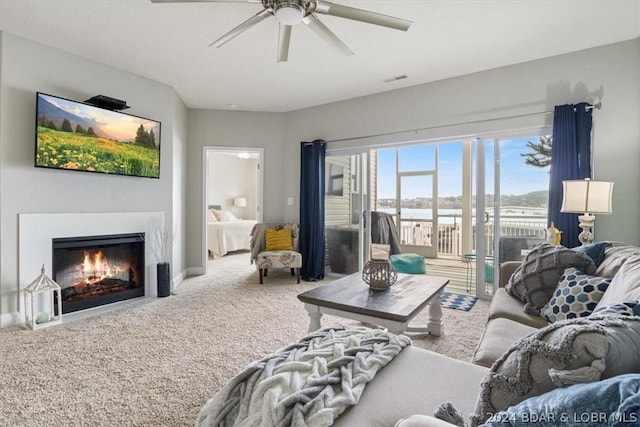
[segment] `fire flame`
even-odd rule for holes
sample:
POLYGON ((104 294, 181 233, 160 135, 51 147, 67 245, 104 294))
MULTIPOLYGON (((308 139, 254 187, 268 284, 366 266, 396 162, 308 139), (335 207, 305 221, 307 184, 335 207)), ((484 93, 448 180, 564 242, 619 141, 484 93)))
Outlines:
POLYGON ((105 256, 104 257, 101 251, 96 251, 92 257, 89 251, 84 251, 83 261, 79 267, 79 271, 82 277, 82 281, 89 284, 98 282, 106 278, 116 277, 124 270, 118 265, 111 265, 105 256))

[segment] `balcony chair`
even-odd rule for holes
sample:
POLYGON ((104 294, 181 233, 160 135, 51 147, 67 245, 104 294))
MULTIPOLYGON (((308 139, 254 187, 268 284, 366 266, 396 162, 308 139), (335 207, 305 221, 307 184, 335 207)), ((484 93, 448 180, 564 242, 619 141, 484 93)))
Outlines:
POLYGON ((300 270, 302 266, 302 255, 297 251, 298 247, 299 225, 294 223, 257 223, 252 229, 250 234, 251 262, 255 264, 259 274, 260 284, 263 284, 263 278, 267 276, 269 269, 278 268, 287 268, 291 270, 291 274, 297 276, 297 283, 300 283, 300 270))

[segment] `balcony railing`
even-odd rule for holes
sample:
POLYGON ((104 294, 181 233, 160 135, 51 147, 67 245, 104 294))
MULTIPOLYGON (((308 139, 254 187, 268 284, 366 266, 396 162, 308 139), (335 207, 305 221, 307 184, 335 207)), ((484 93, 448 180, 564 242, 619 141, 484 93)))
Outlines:
MULTIPOLYGON (((546 218, 538 216, 532 216, 520 215, 516 216, 502 215, 500 219, 500 225, 499 236, 519 236, 534 237, 544 239, 546 228, 546 218)), ((438 246, 437 250, 438 256, 458 258, 462 256, 462 218, 458 215, 443 215, 438 218, 448 218, 446 223, 439 223, 438 228, 438 246)), ((411 245, 431 245, 432 237, 434 233, 432 220, 413 220, 403 220, 399 236, 402 244, 411 245)), ((496 234, 495 225, 492 218, 488 218, 488 222, 484 223, 487 246, 485 250, 487 255, 494 255, 493 241, 496 234)), ((472 234, 474 245, 476 240, 476 224, 474 219, 472 226, 472 234)))

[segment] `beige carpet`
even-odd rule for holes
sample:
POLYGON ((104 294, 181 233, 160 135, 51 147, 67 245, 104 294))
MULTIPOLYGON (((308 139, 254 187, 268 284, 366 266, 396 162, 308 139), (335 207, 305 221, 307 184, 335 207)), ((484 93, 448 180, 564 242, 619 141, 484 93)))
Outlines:
MULTIPOLYGON (((117 426, 192 426, 201 406, 222 387, 225 382, 252 361, 303 336, 307 332, 308 317, 295 295, 326 282, 297 284, 287 272, 272 271, 264 284, 259 286, 257 273, 245 253, 210 262, 210 275, 191 278, 182 283, 171 297, 150 300, 136 306, 35 331, 15 327, 0 329, 0 426, 71 426, 92 425, 117 426)), ((478 301, 470 312, 443 309, 445 333, 442 337, 413 336, 413 344, 461 359, 469 359, 480 337, 488 306, 488 302, 478 301)), ((354 323, 325 315, 322 326, 340 322, 354 323)), ((426 322, 426 312, 419 317, 426 322)))

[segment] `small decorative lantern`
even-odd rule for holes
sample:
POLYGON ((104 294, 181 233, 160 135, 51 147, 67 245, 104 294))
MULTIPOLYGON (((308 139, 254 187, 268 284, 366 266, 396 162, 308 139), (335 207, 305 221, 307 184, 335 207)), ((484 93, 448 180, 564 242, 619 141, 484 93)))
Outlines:
POLYGON ((388 260, 382 259, 370 259, 363 268, 362 276, 363 280, 374 290, 386 290, 397 281, 397 272, 393 266, 388 260))
POLYGON ((45 269, 43 264, 40 275, 25 289, 25 322, 26 326, 34 330, 53 325, 60 324, 62 315, 61 289, 59 285, 45 274, 45 269), (53 302, 57 299, 57 305, 53 302))

